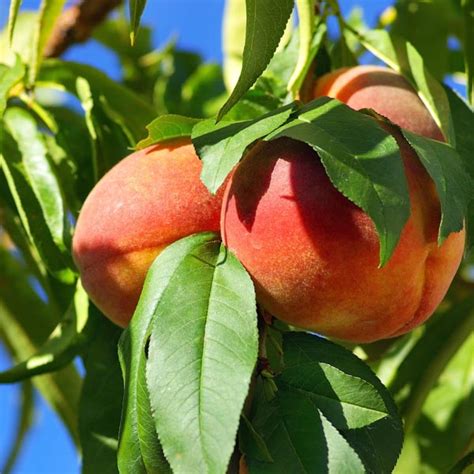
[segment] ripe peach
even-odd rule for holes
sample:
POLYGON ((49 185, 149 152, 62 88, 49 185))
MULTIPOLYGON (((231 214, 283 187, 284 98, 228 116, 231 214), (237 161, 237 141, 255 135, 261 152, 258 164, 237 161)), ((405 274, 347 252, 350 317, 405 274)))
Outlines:
MULTIPOLYGON (((221 218, 221 231, 225 243, 238 257, 250 273, 256 285, 258 299, 265 309, 281 320, 331 337, 357 342, 369 342, 402 334, 409 331, 426 320, 434 311, 443 298, 461 261, 465 237, 464 231, 451 234, 441 246, 436 245, 440 218, 440 205, 434 184, 413 150, 395 127, 387 127, 397 140, 402 156, 409 189, 411 212, 393 256, 383 268, 379 268, 379 241, 373 222, 364 212, 336 190, 328 178, 316 152, 304 143, 288 139, 280 139, 255 147, 239 165, 227 186, 221 218)), ((316 93, 335 96, 355 108, 371 108, 409 130, 441 140, 441 134, 415 93, 400 76, 382 68, 362 67, 330 74, 316 85, 316 93)))
POLYGON ((73 241, 73 256, 81 275, 83 285, 93 301, 112 321, 123 327, 128 324, 138 301, 147 271, 152 262, 165 247, 178 239, 202 231, 218 231, 222 192, 213 197, 200 181, 201 163, 189 140, 176 140, 169 143, 159 144, 134 153, 121 161, 102 178, 87 198, 79 216, 73 241))
POLYGON ((338 99, 354 109, 371 108, 401 127, 418 134, 435 139, 443 140, 442 134, 428 111, 412 87, 404 77, 391 69, 385 67, 369 65, 363 65, 350 68, 342 68, 323 76, 316 81, 314 89, 314 97, 326 96, 338 99))
POLYGON ((459 265, 463 253, 464 233, 451 234, 441 247, 437 247, 437 235, 440 217, 440 207, 433 183, 408 144, 398 137, 402 150, 411 199, 411 216, 403 230, 399 244, 387 265, 379 269, 379 241, 373 223, 367 215, 335 189, 329 180, 316 153, 308 145, 287 139, 279 139, 250 153, 239 166, 226 190, 221 225, 224 242, 238 257, 254 279, 260 304, 276 317, 296 326, 337 338, 359 342, 368 342, 401 334, 420 324, 431 315, 444 296, 459 265))

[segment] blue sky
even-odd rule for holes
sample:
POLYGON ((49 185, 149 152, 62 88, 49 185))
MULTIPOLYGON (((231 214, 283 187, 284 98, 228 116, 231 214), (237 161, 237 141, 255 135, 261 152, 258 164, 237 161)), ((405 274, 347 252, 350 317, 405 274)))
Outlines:
MULTIPOLYGON (((182 47, 196 51, 209 61, 221 61, 222 57, 220 46, 221 23, 224 4, 224 0, 149 0, 144 15, 143 22, 154 26, 155 30, 154 41, 155 46, 163 45, 172 35, 178 35, 178 44, 182 47)), ((78 473, 80 469, 80 460, 60 421, 39 396, 35 395, 36 414, 33 426, 26 440, 23 451, 14 471, 18 474, 70 474, 78 473)), ((16 420, 19 392, 18 386, 0 385, 0 467, 3 463, 16 420)), ((99 67, 115 78, 120 78, 119 65, 114 55, 95 42, 73 47, 66 55, 67 59, 83 62, 99 67)), ((380 12, 393 2, 389 0, 339 0, 345 13, 349 12, 356 4, 364 8, 364 15, 368 24, 372 25, 380 12)), ((0 370, 7 368, 11 363, 0 344, 0 370)), ((23 8, 37 8, 40 0, 23 0, 23 8)), ((5 23, 8 9, 3 7, 0 11, 0 25, 5 23)), ((5 7, 6 0, 0 0, 5 7)))

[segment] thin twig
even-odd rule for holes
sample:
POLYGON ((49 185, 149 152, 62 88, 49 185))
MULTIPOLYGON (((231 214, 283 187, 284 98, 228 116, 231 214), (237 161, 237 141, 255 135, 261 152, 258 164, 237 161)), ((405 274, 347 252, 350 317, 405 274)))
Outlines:
POLYGON ((122 3, 122 0, 79 0, 76 4, 64 11, 56 24, 45 50, 45 57, 56 57, 62 55, 72 44, 83 42, 90 38, 93 31, 107 16, 110 12, 122 3))

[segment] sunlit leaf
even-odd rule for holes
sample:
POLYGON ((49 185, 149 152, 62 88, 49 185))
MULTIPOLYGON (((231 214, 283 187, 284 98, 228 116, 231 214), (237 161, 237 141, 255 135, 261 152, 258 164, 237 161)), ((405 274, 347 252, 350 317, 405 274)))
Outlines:
MULTIPOLYGON (((156 305, 147 363, 147 379, 153 415, 164 453, 175 473, 204 472, 225 472, 233 450, 241 411, 248 391, 251 376, 256 362, 258 341, 255 293, 250 278, 238 260, 211 234, 206 240, 183 258, 156 305)), ((200 234, 188 238, 196 239, 200 234)))
POLYGON ((63 8, 66 3, 66 0, 42 0, 42 1, 39 11, 39 15, 35 30, 34 42, 32 52, 31 64, 29 70, 29 79, 31 83, 34 83, 43 58, 43 54, 47 43, 50 37, 57 19, 61 13, 63 8))
POLYGON ((131 30, 130 34, 130 38, 132 46, 135 44, 136 39, 140 25, 140 20, 144 10, 146 4, 146 0, 129 0, 130 16, 131 30))
POLYGON ((51 273, 66 283, 72 283, 75 278, 72 269, 72 261, 69 251, 71 235, 70 223, 67 217, 67 212, 59 182, 50 164, 42 136, 33 118, 27 112, 17 108, 9 108, 5 115, 5 122, 14 139, 4 132, 2 139, 2 152, 0 160, 23 225, 31 241, 35 245, 51 273))
POLYGON ((246 0, 246 33, 241 72, 235 88, 226 102, 219 111, 218 119, 221 119, 254 83, 267 66, 273 55, 284 33, 293 8, 293 0, 281 0, 277 2, 270 0, 246 0))
POLYGON ((200 120, 198 119, 176 115, 163 115, 158 117, 147 126, 148 136, 137 144, 136 148, 141 149, 160 142, 166 140, 186 137, 190 137, 193 127, 200 120))
POLYGON ((41 374, 51 372, 59 369, 70 363, 77 356, 84 345, 91 336, 92 330, 90 326, 88 333, 84 332, 88 321, 88 300, 87 295, 79 282, 72 302, 67 312, 51 334, 47 341, 41 346, 37 352, 26 360, 7 370, 0 373, 0 383, 10 383, 15 382, 41 374))

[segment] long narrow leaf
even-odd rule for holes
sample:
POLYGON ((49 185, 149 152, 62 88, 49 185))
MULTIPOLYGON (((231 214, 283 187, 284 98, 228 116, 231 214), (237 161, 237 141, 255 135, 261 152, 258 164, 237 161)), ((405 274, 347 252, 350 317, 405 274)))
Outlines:
POLYGON ((10 44, 11 45, 13 38, 14 30, 18 13, 22 3, 22 0, 11 0, 9 12, 8 25, 7 29, 8 33, 8 36, 10 44))
POLYGON ((270 61, 284 33, 293 8, 293 0, 281 0, 277 2, 273 0, 246 0, 246 35, 242 61, 242 68, 239 79, 231 95, 218 113, 218 121, 222 118, 249 89, 265 69, 270 61))
POLYGON ((138 32, 140 24, 140 20, 144 9, 146 4, 146 0, 129 0, 130 10, 130 19, 131 27, 130 38, 132 47, 135 43, 138 32))
POLYGON ((72 261, 69 251, 71 232, 67 212, 59 182, 52 169, 43 140, 32 117, 25 111, 15 108, 9 108, 5 116, 5 121, 14 138, 5 132, 2 137, 0 161, 6 176, 10 191, 14 199, 23 225, 31 241, 35 245, 51 273, 59 279, 67 283, 72 283, 75 278, 72 269, 72 261))
POLYGON ((0 373, 0 383, 11 383, 45 373, 57 370, 65 366, 69 363, 79 354, 80 350, 91 336, 92 327, 85 333, 86 325, 88 321, 88 297, 79 282, 73 300, 64 317, 41 348, 33 355, 26 360, 10 369, 0 373))
POLYGON ((43 55, 47 42, 50 37, 57 19, 61 13, 63 8, 66 3, 66 0, 42 0, 35 32, 31 66, 29 70, 29 79, 30 83, 34 83, 41 64, 43 55))
POLYGON ((256 360, 258 343, 255 295, 252 282, 239 261, 214 238, 197 247, 183 259, 161 296, 156 307, 148 354, 147 369, 147 379, 153 416, 165 455, 175 473, 204 472, 225 473, 233 450, 240 416, 256 360))

